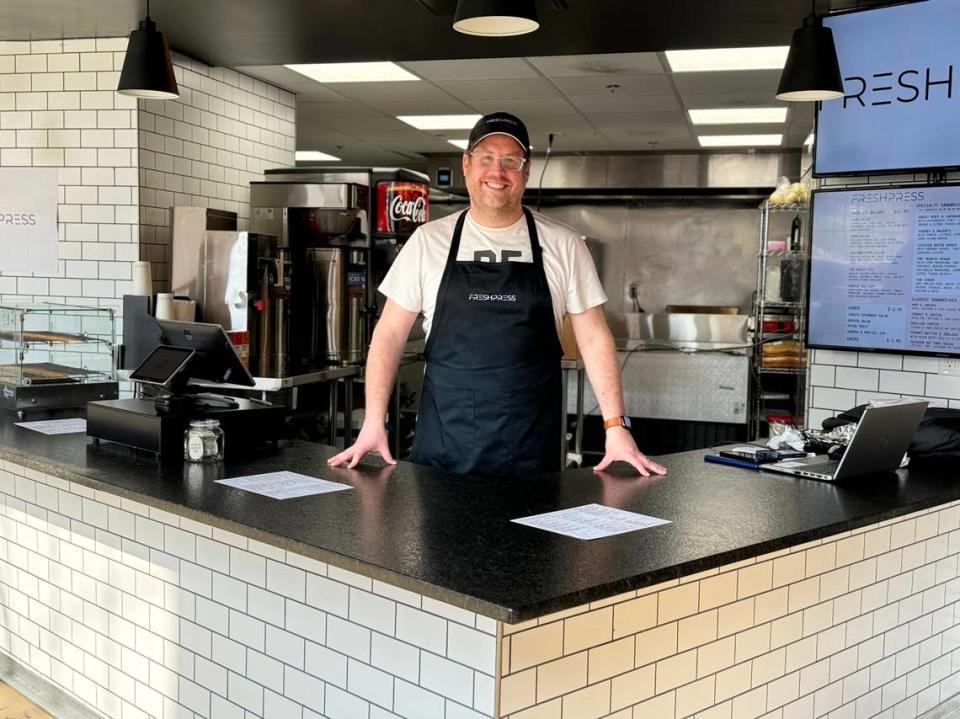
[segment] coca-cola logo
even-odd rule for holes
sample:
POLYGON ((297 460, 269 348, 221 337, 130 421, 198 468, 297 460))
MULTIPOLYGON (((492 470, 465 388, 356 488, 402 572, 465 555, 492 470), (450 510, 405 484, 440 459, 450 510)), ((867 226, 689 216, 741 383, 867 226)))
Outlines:
POLYGON ((423 183, 385 181, 378 183, 377 189, 376 227, 378 232, 393 234, 409 234, 416 227, 426 222, 429 218, 429 187, 423 183))
POLYGON ((421 195, 414 200, 406 199, 400 194, 394 196, 390 202, 389 212, 392 220, 400 220, 407 219, 416 223, 424 223, 426 220, 426 199, 421 195))

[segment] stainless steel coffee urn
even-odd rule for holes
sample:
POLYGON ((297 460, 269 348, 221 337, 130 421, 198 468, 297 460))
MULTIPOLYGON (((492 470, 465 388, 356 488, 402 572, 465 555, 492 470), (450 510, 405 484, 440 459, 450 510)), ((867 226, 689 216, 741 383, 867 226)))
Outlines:
POLYGON ((251 231, 279 236, 278 247, 288 249, 291 266, 288 303, 290 331, 286 337, 288 373, 293 374, 307 373, 334 364, 363 364, 370 336, 385 299, 375 291, 402 244, 417 227, 428 219, 428 177, 408 170, 384 168, 295 168, 267 170, 264 181, 251 183, 251 231))
POLYGON ((347 280, 346 287, 348 306, 348 328, 344 362, 348 364, 360 364, 365 360, 366 340, 366 282, 367 274, 366 270, 365 253, 357 250, 350 250, 350 263, 347 269, 347 280))
POLYGON ((305 251, 310 270, 312 310, 309 314, 310 354, 319 364, 334 364, 343 362, 346 326, 343 312, 346 275, 345 271, 344 252, 343 248, 311 248, 305 251))
POLYGON ((304 254, 310 290, 308 304, 303 314, 309 335, 306 353, 315 364, 362 364, 365 356, 365 295, 364 252, 342 248, 308 248, 304 254))

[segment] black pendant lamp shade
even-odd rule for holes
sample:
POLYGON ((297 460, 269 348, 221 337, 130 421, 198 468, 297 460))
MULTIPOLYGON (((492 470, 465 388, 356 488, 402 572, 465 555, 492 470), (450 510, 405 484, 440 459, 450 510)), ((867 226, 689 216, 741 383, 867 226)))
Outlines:
POLYGON ((776 95, 777 99, 789 101, 817 101, 835 99, 844 96, 843 85, 832 30, 824 26, 821 18, 812 13, 804 19, 802 27, 794 31, 788 55, 776 95))
POLYGON ((539 28, 535 0, 458 0, 453 27, 458 32, 471 35, 497 37, 519 35, 533 32, 539 28))
POLYGON ((179 97, 178 87, 175 79, 170 53, 165 34, 156 29, 156 24, 149 16, 149 10, 147 17, 139 23, 139 28, 131 32, 117 89, 121 94, 150 99, 170 99, 179 97))

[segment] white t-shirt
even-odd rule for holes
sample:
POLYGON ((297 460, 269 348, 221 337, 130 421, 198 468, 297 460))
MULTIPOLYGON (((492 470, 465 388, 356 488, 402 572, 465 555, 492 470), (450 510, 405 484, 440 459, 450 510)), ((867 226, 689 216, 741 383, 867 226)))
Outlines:
MULTIPOLYGON (((438 292, 459 212, 422 225, 410 237, 398 255, 379 288, 382 293, 408 311, 422 314, 424 331, 429 336, 438 292)), ((583 236, 570 227, 538 213, 533 213, 543 256, 544 268, 551 296, 558 336, 565 313, 577 314, 608 301, 583 236)), ((477 224, 468 213, 465 221, 457 261, 533 261, 528 229, 525 216, 506 228, 490 228, 477 224)))

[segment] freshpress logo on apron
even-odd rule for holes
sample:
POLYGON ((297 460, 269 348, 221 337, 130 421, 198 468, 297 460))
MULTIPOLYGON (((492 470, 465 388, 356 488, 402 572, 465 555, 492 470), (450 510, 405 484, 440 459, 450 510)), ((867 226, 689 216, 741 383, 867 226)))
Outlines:
POLYGON ((513 294, 497 294, 475 293, 470 293, 466 296, 468 301, 477 302, 505 302, 509 303, 518 301, 517 295, 513 294))

